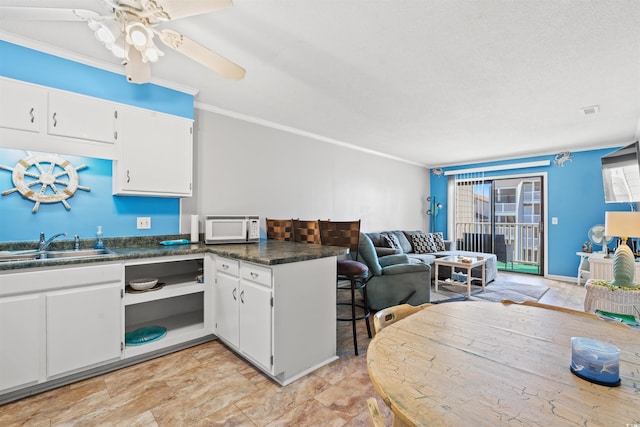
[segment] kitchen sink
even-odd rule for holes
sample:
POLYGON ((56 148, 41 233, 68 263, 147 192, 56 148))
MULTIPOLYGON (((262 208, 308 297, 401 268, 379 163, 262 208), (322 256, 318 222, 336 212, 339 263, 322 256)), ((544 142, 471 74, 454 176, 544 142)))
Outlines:
POLYGON ((82 250, 51 250, 42 252, 37 250, 5 251, 0 251, 0 262, 30 261, 52 259, 69 259, 95 257, 99 257, 114 254, 114 252, 108 249, 86 249, 82 250))
POLYGON ((52 251, 46 251, 42 253, 39 259, 46 259, 69 258, 76 258, 93 257, 107 255, 111 255, 115 253, 111 250, 105 249, 85 249, 83 250, 74 250, 52 251))

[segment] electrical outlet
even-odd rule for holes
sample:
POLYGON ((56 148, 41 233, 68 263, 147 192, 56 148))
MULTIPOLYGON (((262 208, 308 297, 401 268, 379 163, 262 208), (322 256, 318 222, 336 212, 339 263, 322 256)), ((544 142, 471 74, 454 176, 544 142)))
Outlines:
POLYGON ((151 229, 151 218, 149 217, 137 217, 137 229, 151 229))

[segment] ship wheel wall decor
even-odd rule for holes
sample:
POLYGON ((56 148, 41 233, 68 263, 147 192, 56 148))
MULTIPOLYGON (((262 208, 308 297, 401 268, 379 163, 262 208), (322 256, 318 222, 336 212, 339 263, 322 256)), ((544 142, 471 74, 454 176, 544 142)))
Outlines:
POLYGON ((14 188, 2 192, 2 197, 18 191, 24 198, 35 202, 32 212, 37 213, 41 203, 62 203, 68 211, 72 208, 66 199, 72 198, 77 190, 90 191, 89 187, 79 185, 79 179, 77 171, 87 168, 86 164, 75 167, 68 161, 56 155, 33 155, 27 151, 28 157, 20 160, 11 168, 0 164, 0 169, 11 171, 14 188))

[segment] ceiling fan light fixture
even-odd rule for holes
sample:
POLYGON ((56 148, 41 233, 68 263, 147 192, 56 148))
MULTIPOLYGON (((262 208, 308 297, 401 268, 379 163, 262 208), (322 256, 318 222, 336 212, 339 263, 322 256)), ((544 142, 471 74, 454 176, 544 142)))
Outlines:
POLYGON ((154 45, 151 46, 146 48, 142 53, 143 61, 145 62, 149 61, 150 62, 156 62, 159 58, 159 57, 164 55, 165 54, 154 45))
POLYGON ((138 49, 140 50, 146 46, 148 41, 152 36, 147 28, 140 22, 135 23, 131 24, 126 27, 127 41, 138 49))

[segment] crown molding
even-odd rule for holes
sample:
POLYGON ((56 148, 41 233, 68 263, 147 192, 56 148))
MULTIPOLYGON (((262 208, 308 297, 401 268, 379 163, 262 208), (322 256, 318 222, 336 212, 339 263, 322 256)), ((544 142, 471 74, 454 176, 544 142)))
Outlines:
POLYGON ((426 165, 365 148, 318 134, 271 121, 218 107, 196 101, 195 108, 233 118, 247 122, 282 131, 331 144, 354 150, 377 156, 386 158, 424 168, 428 168, 426 165))

